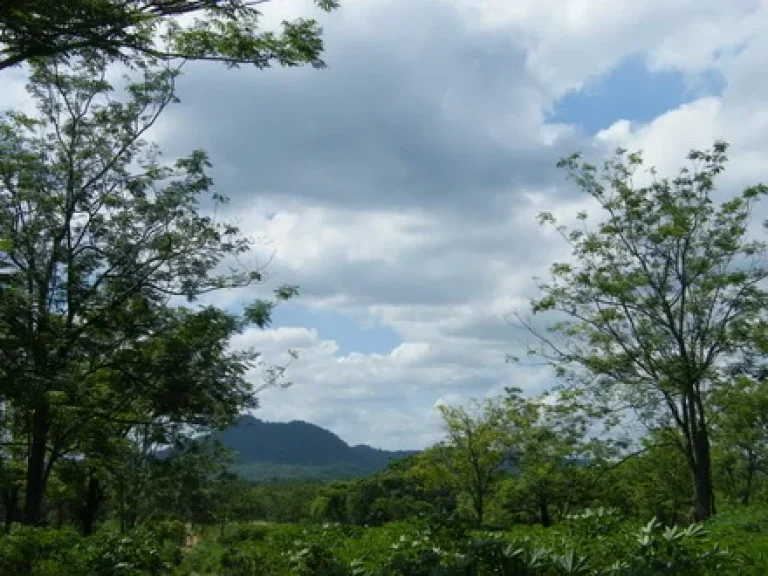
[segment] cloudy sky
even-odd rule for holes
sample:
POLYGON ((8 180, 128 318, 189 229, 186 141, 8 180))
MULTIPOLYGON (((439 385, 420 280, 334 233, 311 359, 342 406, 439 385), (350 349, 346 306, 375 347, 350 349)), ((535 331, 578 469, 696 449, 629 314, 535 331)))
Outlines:
MULTIPOLYGON (((688 149, 709 146, 716 138, 732 142, 730 169, 720 182, 728 192, 764 178, 768 131, 768 79, 764 67, 768 44, 768 1, 750 0, 431 0, 345 0, 339 12, 320 16, 325 30, 327 70, 226 70, 218 66, 191 65, 179 84, 182 103, 166 113, 156 137, 170 156, 201 147, 211 153, 217 189, 232 196, 231 212, 245 231, 261 240, 258 257, 271 258, 269 287, 288 282, 302 287, 300 300, 279 310, 271 330, 246 332, 237 343, 262 349, 268 361, 281 362, 290 347, 301 354, 290 370, 291 389, 264 392, 259 416, 268 420, 306 420, 329 428, 350 443, 363 442, 386 448, 419 448, 439 438, 442 430, 434 409, 436 402, 454 403, 499 392, 508 384, 536 393, 552 383, 550 371, 534 363, 506 365, 505 356, 520 350, 527 338, 504 318, 535 295, 531 279, 567 253, 556 235, 537 224, 535 214, 544 209, 570 218, 585 205, 583 198, 554 166, 558 158, 577 149, 600 158, 620 145, 644 150, 646 158, 663 172, 679 168, 688 149)), ((264 7, 268 25, 296 15, 319 15, 309 0, 275 0, 264 7)), ((19 98, 20 74, 3 77, 3 101, 19 98)), ((221 304, 234 307, 256 293, 223 296, 221 304)))

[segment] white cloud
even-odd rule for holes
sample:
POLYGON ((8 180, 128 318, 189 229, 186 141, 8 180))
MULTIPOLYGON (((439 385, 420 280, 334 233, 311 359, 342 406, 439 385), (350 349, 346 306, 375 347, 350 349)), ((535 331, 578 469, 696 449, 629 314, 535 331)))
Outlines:
MULTIPOLYGON (((678 169, 689 149, 708 146, 719 137, 733 142, 731 166, 722 181, 731 189, 761 180, 768 146, 768 83, 763 72, 767 43, 768 3, 755 0, 654 0, 630 4, 629 0, 347 0, 338 13, 320 17, 326 29, 328 70, 229 71, 194 65, 180 84, 184 105, 170 111, 156 135, 171 155, 199 146, 212 152, 219 188, 233 196, 232 211, 247 232, 270 240, 258 248, 260 262, 272 256, 271 283, 299 284, 302 305, 341 311, 380 322, 396 331, 404 341, 391 352, 341 355, 338 344, 305 327, 246 332, 237 342, 263 350, 267 361, 282 362, 289 347, 301 353, 289 374, 293 388, 264 392, 260 417, 283 420, 303 419, 327 426, 349 441, 394 448, 420 447, 438 438, 442 430, 433 406, 501 392, 509 384, 537 393, 551 382, 551 373, 539 364, 506 365, 505 354, 520 353, 525 336, 503 318, 534 295, 532 276, 545 274, 551 262, 568 257, 568 251, 554 231, 536 225, 536 212, 550 210, 567 223, 588 205, 553 168, 558 155, 580 148, 598 156, 620 145, 644 149, 647 160, 667 172, 678 169), (704 70, 717 69, 727 84, 723 95, 698 99, 642 125, 620 120, 587 141, 571 126, 546 124, 544 118, 556 99, 640 52, 654 68, 683 71, 694 83, 704 70)), ((289 0, 264 6, 268 26, 295 15, 317 15, 308 0, 289 0)), ((11 83, 5 75, 2 102, 20 102, 18 77, 11 83)), ((217 300, 226 306, 253 294, 239 293, 217 300)))
MULTIPOLYGON (((360 355, 355 358, 356 376, 374 381, 378 390, 394 391, 397 401, 372 401, 366 406, 379 406, 376 415, 367 414, 371 425, 346 423, 337 428, 365 441, 394 446, 403 439, 425 438, 440 434, 439 418, 417 418, 441 402, 462 402, 502 391, 504 385, 519 385, 534 393, 552 382, 548 369, 537 365, 504 366, 503 354, 520 348, 521 335, 504 322, 503 314, 523 305, 532 288, 530 278, 567 253, 553 232, 535 227, 534 216, 540 210, 551 210, 562 220, 572 223, 578 210, 591 207, 581 199, 564 199, 558 190, 549 186, 503 196, 496 204, 507 216, 506 223, 476 222, 467 217, 466 227, 435 213, 421 242, 393 244, 390 236, 367 235, 354 225, 355 217, 342 211, 347 242, 377 243, 391 255, 389 262, 404 262, 406 267, 388 269, 386 295, 364 304, 356 300, 354 280, 344 288, 349 306, 361 306, 403 335, 407 345, 424 345, 422 363, 411 363, 407 372, 395 360, 395 356, 360 355), (443 266, 458 271, 450 288, 466 300, 430 305, 414 302, 393 303, 399 280, 409 273, 421 278, 426 290, 440 291, 426 259, 435 245, 445 249, 443 266), (408 434, 387 436, 377 421, 389 421, 397 414, 412 414, 403 421, 408 434), (486 277, 482 291, 472 295, 473 274, 486 277), (467 377, 476 379, 476 386, 451 385, 455 381, 467 382, 467 377), (409 391, 396 387, 396 383, 409 382, 409 391), (377 367, 367 374, 363 366, 377 367), (422 265, 415 264, 421 254, 422 265)), ((727 187, 759 181, 768 136, 765 127, 768 116, 762 103, 768 94, 768 84, 760 81, 765 40, 753 34, 768 13, 767 7, 751 2, 718 3, 710 2, 650 2, 633 10, 620 1, 603 4, 570 2, 563 11, 541 2, 476 2, 475 14, 507 10, 503 18, 496 12, 492 25, 511 34, 523 30, 529 47, 527 65, 553 95, 578 86, 639 49, 646 51, 651 66, 694 74, 716 66, 728 85, 721 97, 706 97, 669 111, 645 126, 619 121, 582 145, 605 153, 619 145, 645 149, 647 161, 667 172, 679 169, 689 149, 709 146, 718 137, 733 141, 732 163, 724 181, 727 187)), ((517 140, 546 146, 543 123, 517 140)), ((308 378, 302 392, 314 395, 315 378, 308 378)), ((300 235, 281 237, 285 245, 302 241, 300 235)), ((348 256, 335 260, 337 271, 349 260, 348 256)), ((283 404, 275 398, 265 399, 265 415, 271 400, 283 404)), ((450 93, 441 105, 450 108, 450 93)), ((319 254, 317 262, 331 263, 319 254)), ((408 234, 399 231, 392 234, 407 238, 408 234)), ((538 100, 543 110, 546 100, 538 100)))
MULTIPOLYGON (((642 149, 647 163, 657 166, 662 173, 670 174, 679 169, 688 150, 708 148, 716 138, 731 143, 729 166, 721 179, 724 191, 730 194, 738 188, 756 183, 766 177, 763 160, 768 152, 768 110, 764 105, 768 90, 768 83, 763 76, 764 55, 768 47, 768 40, 762 35, 750 37, 748 43, 736 54, 724 59, 721 70, 726 86, 721 96, 702 98, 665 113, 646 125, 632 126, 621 120, 597 136, 604 141, 634 149, 642 149)), ((754 19, 768 26, 768 3, 764 3, 762 11, 754 19)))
POLYGON ((736 0, 726 3, 716 0, 653 0, 637 3, 626 0, 524 0, 513 2, 502 0, 460 0, 459 4, 487 27, 521 35, 530 49, 528 63, 540 79, 556 97, 571 89, 578 89, 587 79, 605 72, 625 57, 638 52, 646 52, 653 67, 674 69, 694 73, 714 66, 724 54, 735 49, 754 36, 761 28, 759 23, 765 12, 765 3, 758 0, 736 0))

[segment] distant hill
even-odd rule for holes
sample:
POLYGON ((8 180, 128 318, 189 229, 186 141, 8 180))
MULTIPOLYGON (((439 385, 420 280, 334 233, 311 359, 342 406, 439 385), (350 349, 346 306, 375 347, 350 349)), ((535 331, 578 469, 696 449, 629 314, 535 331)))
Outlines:
POLYGON ((237 453, 236 471, 242 476, 254 480, 279 479, 320 479, 324 480, 347 479, 369 475, 386 467, 391 461, 405 458, 417 451, 387 451, 364 445, 351 446, 331 432, 319 426, 301 421, 294 421, 286 423, 268 422, 247 415, 239 418, 235 425, 215 435, 225 446, 237 453))

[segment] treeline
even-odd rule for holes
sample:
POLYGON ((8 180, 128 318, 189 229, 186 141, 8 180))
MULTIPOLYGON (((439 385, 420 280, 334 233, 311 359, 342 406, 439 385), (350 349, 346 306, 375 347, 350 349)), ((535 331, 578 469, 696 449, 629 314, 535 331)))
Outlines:
MULTIPOLYGON (((364 526, 376 526, 412 518, 430 518, 444 523, 502 529, 521 524, 548 526, 562 522, 586 509, 610 508, 625 517, 640 520, 654 517, 666 525, 687 525, 696 519, 695 491, 688 468, 672 431, 649 435, 630 451, 625 437, 599 441, 586 425, 591 421, 572 404, 565 408, 548 397, 526 398, 512 388, 506 395, 467 407, 442 407, 448 434, 445 441, 367 478, 316 486, 302 497, 313 497, 311 504, 300 509, 302 516, 290 515, 291 521, 335 522, 364 526)), ((765 461, 766 433, 764 423, 768 398, 768 386, 739 378, 727 396, 729 411, 724 410, 713 430, 713 459, 717 498, 723 508, 768 504, 766 484, 767 469, 759 463, 765 461)), ((272 489, 289 496, 303 484, 274 484, 272 489)), ((281 521, 279 507, 270 511, 266 507, 259 519, 281 521)))

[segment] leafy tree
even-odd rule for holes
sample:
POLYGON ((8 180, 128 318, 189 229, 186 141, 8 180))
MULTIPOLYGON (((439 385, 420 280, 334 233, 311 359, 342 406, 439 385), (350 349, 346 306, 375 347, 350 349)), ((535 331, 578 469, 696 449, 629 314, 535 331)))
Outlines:
POLYGON ((245 504, 241 509, 238 519, 244 521, 256 519, 282 523, 291 522, 298 522, 312 518, 312 506, 316 501, 318 494, 325 491, 326 486, 317 481, 297 480, 290 481, 277 481, 254 484, 250 486, 244 498, 246 502, 241 501, 239 505, 245 504))
POLYGON ((713 420, 716 462, 722 479, 722 487, 729 498, 745 506, 751 503, 754 496, 760 489, 768 470, 768 381, 743 375, 736 377, 733 383, 718 390, 715 396, 715 412, 713 420))
POLYGON ((333 482, 327 488, 323 490, 322 494, 316 497, 311 506, 311 513, 313 517, 333 522, 342 523, 348 522, 347 503, 347 485, 342 482, 333 482))
POLYGON ((459 493, 469 498, 476 525, 483 526, 487 502, 492 490, 500 476, 502 467, 507 460, 509 455, 508 434, 505 428, 504 411, 497 403, 490 401, 475 403, 470 409, 440 405, 439 409, 447 432, 447 440, 433 447, 426 452, 424 461, 433 476, 433 482, 438 485, 446 483, 459 493))
POLYGON ((217 442, 205 439, 201 441, 185 441, 179 444, 167 455, 154 457, 151 463, 150 477, 143 495, 144 500, 140 508, 144 513, 142 521, 152 523, 161 520, 178 520, 191 524, 203 524, 210 523, 216 519, 216 509, 215 500, 219 495, 217 483, 226 472, 226 467, 231 461, 231 454, 217 442))
MULTIPOLYGON (((564 317, 545 333, 526 323, 542 344, 532 351, 549 359, 573 386, 588 390, 602 407, 631 409, 650 430, 673 426, 680 432, 676 439, 688 465, 696 492, 697 517, 703 521, 715 512, 711 449, 711 417, 710 392, 720 385, 723 367, 754 347, 762 329, 767 300, 762 284, 768 273, 765 263, 766 244, 748 238, 747 229, 752 207, 768 189, 761 185, 748 188, 741 195, 716 206, 712 198, 716 177, 725 169, 727 145, 718 141, 710 151, 693 151, 689 156, 694 169, 684 168, 675 179, 658 178, 652 170, 649 185, 636 185, 634 175, 643 164, 640 154, 619 150, 616 158, 605 163, 602 177, 594 166, 580 162, 578 153, 558 163, 607 216, 594 230, 587 227, 587 213, 578 214, 584 229, 557 228, 574 250, 571 262, 552 265, 552 280, 539 284, 542 296, 533 303, 533 312, 556 311, 564 317)), ((545 212, 540 221, 555 224, 555 217, 545 212)))
POLYGON ((695 496, 689 470, 682 452, 677 448, 679 431, 674 428, 655 430, 642 440, 642 450, 633 452, 618 462, 605 462, 593 477, 596 504, 621 510, 625 517, 644 518, 656 518, 668 525, 686 525, 692 520, 695 501, 695 496))
MULTIPOLYGON (((11 111, 0 118, 0 237, 9 239, 7 249, 0 253, 0 267, 14 270, 0 294, 0 324, 5 336, 0 348, 3 384, 0 393, 9 413, 15 443, 30 446, 26 457, 25 522, 39 524, 46 482, 57 460, 74 448, 89 445, 77 435, 100 420, 105 432, 124 419, 134 423, 136 413, 181 428, 201 421, 222 423, 244 405, 255 392, 244 377, 256 354, 252 351, 229 353, 227 341, 250 323, 265 326, 274 302, 256 302, 240 317, 208 307, 195 311, 171 307, 171 298, 193 299, 218 290, 248 286, 261 280, 261 271, 229 267, 229 262, 249 251, 250 241, 234 226, 199 213, 198 198, 208 194, 217 205, 227 201, 223 195, 212 192, 205 153, 198 151, 171 164, 162 164, 158 150, 142 139, 164 108, 175 99, 174 83, 178 70, 145 68, 141 80, 128 82, 125 101, 116 99, 105 77, 107 61, 94 55, 65 68, 55 62, 35 67, 28 89, 39 109, 37 118, 11 111)), ((292 297, 296 289, 287 286, 276 291, 276 300, 292 297)))
POLYGON ((585 498, 592 470, 609 455, 607 444, 587 435, 590 422, 588 415, 580 411, 577 405, 569 402, 558 402, 556 397, 525 398, 519 388, 508 388, 502 400, 509 426, 507 442, 511 446, 510 461, 514 467, 514 478, 506 483, 506 508, 518 512, 523 511, 537 518, 545 528, 553 523, 552 510, 556 506, 560 519, 568 514, 571 508, 585 498))
POLYGON ((427 455, 417 454, 403 460, 392 462, 389 467, 369 477, 343 483, 334 483, 321 489, 313 502, 314 518, 327 521, 343 521, 358 525, 377 526, 390 522, 405 520, 410 518, 427 516, 434 520, 448 520, 456 510, 456 495, 454 491, 441 485, 434 477, 434 470, 427 455))
POLYGON ((249 496, 248 491, 249 487, 248 483, 241 479, 233 472, 223 470, 210 481, 210 486, 208 493, 210 513, 219 525, 220 535, 224 534, 228 522, 233 521, 251 519, 256 509, 253 501, 249 496))
MULTIPOLYGON (((5 0, 0 15, 0 70, 34 59, 79 55, 88 50, 96 50, 102 55, 128 62, 137 57, 192 60, 210 60, 223 62, 230 66, 248 64, 264 68, 276 63, 285 66, 309 65, 323 67, 321 30, 313 19, 302 19, 283 23, 282 33, 260 32, 258 28, 260 13, 257 8, 264 0, 69 0, 62 2, 47 0, 5 0)), ((322 10, 331 11, 339 5, 335 0, 315 0, 322 10)))

